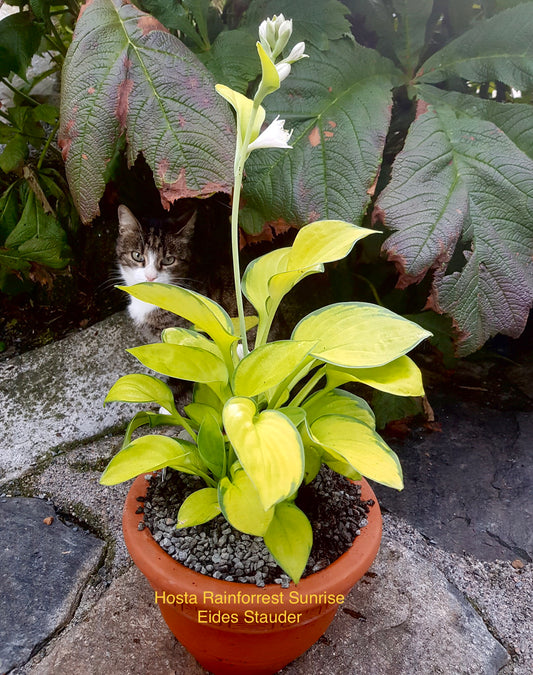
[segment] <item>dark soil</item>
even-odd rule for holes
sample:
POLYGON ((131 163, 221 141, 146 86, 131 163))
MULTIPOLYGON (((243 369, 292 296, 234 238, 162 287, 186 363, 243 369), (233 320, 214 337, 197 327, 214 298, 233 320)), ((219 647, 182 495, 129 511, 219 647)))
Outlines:
MULTIPOLYGON (((174 558, 191 569, 223 580, 255 583, 261 587, 272 582, 287 586, 289 579, 273 559, 261 538, 244 534, 233 528, 220 516, 203 525, 176 530, 175 525, 179 508, 185 497, 205 485, 201 480, 169 469, 164 481, 159 474, 152 480, 143 505, 145 515, 144 520, 157 542, 174 558)), ((374 502, 360 500, 360 487, 323 466, 319 474, 312 483, 300 489, 296 504, 309 517, 313 530, 313 546, 303 577, 326 567, 348 550, 362 528, 367 524, 366 515, 374 502)))

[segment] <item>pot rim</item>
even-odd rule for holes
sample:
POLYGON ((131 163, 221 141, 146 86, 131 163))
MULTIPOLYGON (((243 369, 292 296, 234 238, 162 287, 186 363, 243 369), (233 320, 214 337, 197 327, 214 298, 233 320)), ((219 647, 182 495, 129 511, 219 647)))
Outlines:
MULTIPOLYGON (((345 595, 366 572, 376 556, 380 545, 382 529, 381 511, 376 497, 367 480, 353 481, 361 485, 361 498, 365 500, 374 499, 374 504, 367 515, 368 524, 364 526, 348 550, 327 567, 300 580, 296 585, 292 580, 286 589, 277 584, 268 584, 261 588, 252 583, 230 582, 199 573, 186 567, 167 554, 153 538, 147 526, 139 531, 138 526, 144 519, 144 515, 135 513, 140 503, 136 497, 145 496, 149 483, 142 474, 135 479, 126 497, 123 514, 123 530, 125 542, 132 559, 154 588, 176 595, 187 593, 198 596, 210 592, 214 594, 246 594, 251 595, 282 594, 285 603, 290 603, 291 611, 296 611, 309 603, 294 603, 294 594, 289 601, 291 591, 295 591, 301 596, 323 593, 345 595)), ((259 601, 246 603, 246 609, 265 609, 266 605, 259 601)))

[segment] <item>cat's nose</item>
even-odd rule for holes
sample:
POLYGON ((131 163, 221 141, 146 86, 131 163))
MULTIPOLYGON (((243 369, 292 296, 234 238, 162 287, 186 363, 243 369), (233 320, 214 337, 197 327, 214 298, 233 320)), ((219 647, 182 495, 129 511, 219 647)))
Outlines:
POLYGON ((149 282, 154 282, 158 275, 146 273, 145 276, 146 280, 149 282))

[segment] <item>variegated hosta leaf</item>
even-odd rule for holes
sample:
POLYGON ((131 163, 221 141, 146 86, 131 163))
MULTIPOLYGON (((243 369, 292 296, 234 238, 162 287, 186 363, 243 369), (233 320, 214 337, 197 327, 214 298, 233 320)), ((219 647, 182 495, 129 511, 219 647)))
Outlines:
POLYGON ((109 463, 100 480, 100 484, 113 485, 131 479, 143 473, 155 471, 168 466, 183 467, 189 473, 194 473, 195 459, 192 452, 194 448, 191 444, 161 435, 148 435, 137 438, 126 447, 117 453, 109 463))
POLYGON ((403 356, 385 365, 375 368, 344 368, 328 364, 326 370, 328 381, 328 387, 338 387, 347 382, 361 382, 379 390, 400 396, 424 396, 424 391, 421 373, 417 365, 408 356, 403 356))
POLYGON ((291 247, 286 247, 266 254, 248 265, 243 278, 243 289, 245 294, 257 310, 261 321, 268 315, 271 316, 276 310, 283 297, 300 281, 311 274, 324 271, 324 264, 342 259, 350 252, 356 242, 376 231, 363 228, 341 220, 324 220, 310 223, 300 229, 291 247))
POLYGON ((260 327, 266 319, 272 308, 272 294, 276 295, 275 310, 284 293, 288 292, 294 285, 307 276, 324 270, 323 265, 319 264, 302 269, 287 272, 287 263, 290 253, 290 247, 284 247, 270 252, 252 261, 247 267, 243 276, 242 285, 243 292, 258 312, 260 327))
POLYGON ((270 524, 264 536, 264 542, 280 567, 291 577, 294 582, 298 583, 306 566, 312 546, 313 540, 312 528, 308 519, 302 511, 292 503, 283 502, 275 506, 275 512, 270 524))
POLYGON ((219 478, 225 474, 226 470, 226 451, 224 438, 218 422, 216 416, 211 414, 206 414, 202 420, 198 433, 197 442, 199 455, 204 463, 215 476, 219 478))
POLYGON ((216 420, 219 427, 222 427, 222 419, 221 414, 222 406, 220 403, 220 408, 215 408, 206 404, 193 402, 185 406, 184 410, 188 417, 192 420, 199 426, 200 426, 206 416, 211 416, 216 420))
POLYGON ((339 415, 329 415, 319 418, 310 426, 313 435, 327 451, 345 461, 352 466, 355 471, 370 479, 399 490, 403 489, 403 481, 401 467, 397 456, 376 432, 358 420, 339 415))
POLYGON ((217 192, 230 192, 233 172, 233 145, 227 140, 233 137, 234 124, 229 108, 215 92, 213 78, 194 54, 156 20, 130 3, 119 0, 95 0, 83 6, 63 68, 60 137, 70 189, 83 221, 88 222, 98 213, 98 202, 104 191, 108 166, 122 139, 126 140, 129 164, 133 164, 139 153, 143 154, 152 170, 164 206, 184 197, 206 196, 217 192))
POLYGON ((216 488, 204 488, 194 492, 184 500, 178 512, 176 528, 180 529, 202 524, 211 520, 217 516, 221 511, 218 501, 218 493, 216 488))
POLYGON ((278 411, 269 410, 259 413, 253 400, 248 398, 234 397, 227 402, 223 411, 224 428, 241 464, 255 487, 265 510, 293 495, 302 482, 304 469, 303 447, 300 435, 288 418, 278 411))
POLYGON ((143 374, 130 374, 122 377, 113 385, 105 399, 104 404, 113 401, 140 402, 155 402, 160 406, 171 412, 175 409, 174 396, 167 384, 152 376, 143 374))
POLYGON ((190 346, 202 349, 216 356, 222 360, 223 356, 217 345, 211 340, 196 331, 179 327, 173 327, 162 330, 162 342, 170 344, 190 346))
POLYGON ((365 400, 349 392, 339 389, 335 389, 326 393, 320 391, 314 394, 303 403, 302 406, 306 413, 308 425, 311 425, 317 418, 327 415, 340 415, 352 417, 360 421, 375 430, 375 417, 373 411, 365 400))
POLYGON ((254 536, 263 536, 271 521, 275 511, 273 506, 265 510, 254 485, 241 466, 232 467, 231 478, 225 477, 220 480, 218 486, 219 502, 225 518, 232 526, 241 531, 254 536))
POLYGON ((232 385, 236 396, 252 397, 267 391, 278 385, 291 375, 303 362, 314 345, 314 342, 298 342, 290 340, 283 340, 269 343, 258 347, 240 361, 234 373, 232 385))
POLYGON ((163 343, 155 343, 126 350, 134 356, 144 365, 154 371, 175 378, 196 382, 226 382, 228 378, 228 372, 226 366, 222 360, 208 351, 195 347, 163 343))
POLYGON ((192 323, 211 337, 223 352, 238 338, 233 333, 233 326, 230 318, 222 307, 215 302, 194 291, 168 284, 147 282, 119 288, 138 299, 161 308, 184 318, 192 323))
POLYGON ((406 353, 431 334, 416 324, 403 318, 380 306, 359 302, 348 302, 331 305, 311 313, 297 324, 291 336, 292 340, 317 340, 317 345, 311 350, 311 355, 322 361, 346 367, 368 368, 384 365, 406 353))

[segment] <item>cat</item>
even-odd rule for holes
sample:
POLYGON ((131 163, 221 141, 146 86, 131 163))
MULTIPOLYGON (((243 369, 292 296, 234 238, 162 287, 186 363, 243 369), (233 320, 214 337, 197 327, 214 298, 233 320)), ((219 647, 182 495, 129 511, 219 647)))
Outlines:
MULTIPOLYGON (((125 285, 129 286, 143 282, 155 282, 187 286, 194 285, 198 287, 200 283, 195 284, 189 277, 191 258, 191 245, 196 217, 196 210, 187 209, 179 219, 164 222, 153 219, 142 225, 126 205, 119 205, 118 210, 118 232, 116 251, 118 268, 125 285)), ((151 342, 160 341, 162 329, 184 324, 184 320, 176 315, 150 304, 129 296, 128 314, 144 336, 151 342)))

